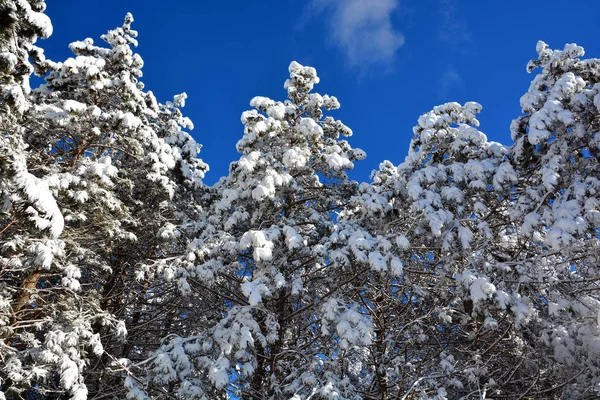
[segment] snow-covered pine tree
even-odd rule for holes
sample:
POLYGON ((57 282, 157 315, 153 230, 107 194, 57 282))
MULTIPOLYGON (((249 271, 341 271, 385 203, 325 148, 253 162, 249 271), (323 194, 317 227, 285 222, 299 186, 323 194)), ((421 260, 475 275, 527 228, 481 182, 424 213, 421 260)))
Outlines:
POLYGON ((521 101, 524 113, 512 126, 514 145, 510 147, 488 142, 476 128, 477 104, 445 104, 420 117, 406 162, 396 168, 386 161, 375 175, 373 185, 361 185, 361 195, 353 202, 357 206, 348 218, 355 219, 380 242, 387 240, 392 244, 386 257, 398 256, 399 278, 373 275, 374 282, 362 292, 373 319, 375 336, 371 353, 379 370, 374 371, 369 394, 374 398, 390 393, 421 398, 479 398, 484 395, 542 398, 552 397, 593 398, 599 377, 597 361, 598 325, 598 209, 597 190, 599 137, 597 132, 599 109, 598 59, 580 60, 584 49, 568 44, 563 51, 552 51, 542 42, 538 46, 539 59, 531 62, 528 69, 543 68, 521 101), (386 333, 384 342, 377 336, 386 333))
POLYGON ((4 128, 3 123, 20 114, 27 108, 29 102, 27 98, 30 91, 29 78, 34 68, 31 61, 35 63, 43 59, 43 51, 34 45, 38 38, 48 38, 52 33, 52 25, 48 16, 43 13, 46 7, 44 0, 4 0, 0 4, 0 127, 4 128))
MULTIPOLYGON (((355 201, 356 208, 348 218, 357 220, 373 238, 377 252, 368 258, 380 261, 360 294, 368 306, 375 329, 375 338, 370 350, 374 366, 370 385, 364 388, 366 398, 409 396, 420 398, 457 398, 468 394, 475 388, 487 386, 489 381, 481 368, 481 356, 491 329, 498 325, 486 311, 487 298, 494 293, 479 289, 493 287, 487 274, 485 251, 494 241, 489 215, 501 208, 503 195, 517 179, 507 157, 510 149, 488 140, 477 128, 479 124, 476 117, 482 107, 476 103, 446 103, 419 117, 406 161, 397 167, 385 161, 374 174, 372 184, 363 184, 355 201), (475 281, 462 285, 456 281, 464 275, 475 281)), ((500 365, 506 361, 495 352, 489 352, 486 359, 490 365, 500 365)))
MULTIPOLYGON (((200 146, 182 129, 192 128, 191 122, 181 114, 179 107, 184 106, 185 94, 177 96, 173 102, 159 106, 151 92, 145 92, 140 82, 142 59, 132 51, 137 33, 129 28, 133 18, 128 14, 122 27, 108 32, 103 38, 110 48, 96 47, 90 38, 70 45, 76 56, 61 63, 47 61, 38 65, 38 73, 48 73, 46 84, 34 91, 31 98, 35 105, 26 110, 20 123, 28 149, 22 155, 31 173, 22 178, 24 191, 38 202, 25 210, 39 227, 48 228, 47 220, 65 222, 62 235, 54 223, 49 229, 52 240, 38 239, 19 211, 19 197, 12 195, 9 212, 16 221, 3 231, 2 254, 6 261, 4 291, 11 296, 12 317, 4 327, 3 339, 10 345, 2 349, 6 367, 3 371, 3 390, 42 398, 48 393, 65 393, 76 399, 83 399, 96 393, 120 393, 129 363, 142 358, 158 347, 160 337, 179 330, 180 303, 168 297, 176 283, 171 280, 173 265, 187 246, 184 227, 198 212, 196 200, 206 165, 196 158, 200 146)), ((127 376, 126 382, 135 382, 135 377, 127 376)))
POLYGON ((584 49, 574 44, 567 44, 563 50, 552 50, 542 41, 536 47, 539 58, 528 63, 529 72, 541 67, 541 72, 534 78, 528 91, 521 99, 523 115, 514 121, 511 128, 514 145, 514 164, 520 178, 517 195, 508 212, 513 225, 506 248, 511 257, 503 277, 505 281, 512 281, 513 291, 521 297, 530 335, 527 340, 540 356, 536 363, 539 379, 531 383, 527 396, 585 398, 597 396, 600 379, 599 359, 600 345, 600 305, 598 281, 600 274, 599 246, 600 206, 598 195, 600 188, 600 59, 583 59, 584 49))
POLYGON ((285 84, 289 99, 281 103, 264 97, 255 97, 250 103, 255 109, 243 113, 244 135, 236 146, 242 157, 230 165, 230 174, 215 185, 219 199, 208 212, 203 222, 202 231, 190 256, 196 263, 181 273, 195 292, 216 294, 218 301, 211 316, 212 326, 196 335, 185 338, 178 337, 167 340, 154 359, 150 379, 156 384, 178 388, 179 395, 186 398, 226 398, 229 392, 245 398, 263 399, 329 397, 335 392, 344 397, 356 398, 352 383, 344 374, 352 368, 344 354, 355 352, 353 346, 369 342, 371 333, 368 323, 358 311, 359 305, 343 301, 344 293, 355 278, 333 258, 336 248, 344 245, 342 238, 337 239, 336 214, 342 211, 356 188, 356 183, 348 180, 346 170, 353 168, 353 161, 364 158, 364 152, 352 148, 341 136, 351 136, 351 129, 323 113, 340 107, 336 97, 312 93, 313 86, 319 82, 315 69, 292 62, 289 67, 290 77, 285 84))
MULTIPOLYGON (((42 259, 51 259, 53 251, 60 248, 61 242, 57 239, 62 231, 64 222, 56 202, 45 183, 29 172, 25 153, 26 145, 23 140, 25 130, 21 124, 23 115, 31 106, 30 98, 29 79, 33 69, 30 59, 36 62, 43 58, 41 50, 33 45, 38 37, 46 38, 52 33, 52 24, 44 13, 45 5, 43 1, 7 1, 0 2, 0 132, 0 242, 2 246, 0 250, 0 357, 2 361, 0 368, 0 398, 6 398, 4 391, 23 377, 19 360, 13 360, 9 355, 17 351, 23 342, 31 342, 35 340, 34 334, 15 341, 12 327, 16 320, 21 300, 28 298, 28 290, 35 285, 21 259, 10 257, 11 248, 6 239, 15 234, 11 230, 20 228, 28 231, 29 236, 40 245, 31 247, 29 252, 42 259)), ((29 375, 35 375, 35 371, 27 371, 29 375)), ((18 233, 15 239, 20 240, 18 233)))

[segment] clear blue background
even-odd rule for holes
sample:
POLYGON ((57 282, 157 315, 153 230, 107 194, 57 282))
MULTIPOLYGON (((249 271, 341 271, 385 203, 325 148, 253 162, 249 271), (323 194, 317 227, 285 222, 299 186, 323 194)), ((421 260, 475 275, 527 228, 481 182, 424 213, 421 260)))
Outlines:
MULTIPOLYGON (((577 43, 585 48, 587 57, 600 57, 599 26, 600 0, 547 1, 405 0, 351 0, 364 7, 380 4, 397 5, 387 13, 389 25, 382 28, 404 38, 404 44, 393 52, 393 57, 377 61, 367 56, 353 63, 346 49, 335 38, 336 29, 341 29, 339 17, 350 2, 343 0, 271 0, 265 1, 47 0, 47 13, 54 24, 54 33, 50 39, 38 43, 52 60, 61 61, 71 55, 67 47, 70 42, 90 37, 100 44, 99 36, 110 29, 121 25, 126 12, 132 12, 135 19, 133 26, 139 33, 138 51, 145 61, 143 81, 162 103, 185 91, 189 97, 184 112, 196 124, 192 134, 204 147, 200 156, 212 167, 205 181, 211 184, 227 173, 229 163, 238 158, 234 145, 244 132, 239 118, 253 96, 261 95, 284 101, 286 93, 282 86, 291 60, 316 67, 321 80, 315 91, 337 96, 343 107, 332 114, 354 130, 351 145, 364 149, 368 155, 366 161, 358 162, 351 176, 360 181, 368 180, 371 171, 385 158, 396 164, 403 162, 417 117, 439 103, 475 101, 482 103, 481 129, 492 140, 510 144, 509 124, 520 113, 519 100, 533 77, 525 72, 526 63, 535 56, 536 40, 544 40, 553 48, 563 48, 565 43, 577 43)), ((367 28, 378 30, 377 21, 367 21, 367 28)), ((349 17, 361 20, 361 12, 349 17)))

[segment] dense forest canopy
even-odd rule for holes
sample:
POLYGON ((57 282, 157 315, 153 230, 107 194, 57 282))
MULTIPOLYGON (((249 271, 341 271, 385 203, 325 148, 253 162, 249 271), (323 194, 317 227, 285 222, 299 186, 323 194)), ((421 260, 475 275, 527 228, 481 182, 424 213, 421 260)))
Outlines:
POLYGON ((286 100, 255 97, 242 115, 243 133, 236 147, 240 157, 213 187, 201 182, 208 167, 198 156, 200 147, 189 133, 194 124, 183 113, 185 93, 161 104, 140 80, 143 60, 135 51, 137 36, 130 13, 121 27, 108 31, 97 45, 91 38, 70 44, 73 56, 61 62, 47 60, 36 41, 53 33, 43 0, 1 0, 0 9, 0 399, 411 399, 540 398, 588 399, 600 397, 600 163, 600 59, 584 59, 584 49, 572 43, 557 51, 540 41, 527 70, 536 74, 520 102, 523 111, 511 122, 511 144, 492 143, 479 129, 479 103, 445 103, 418 117, 405 160, 399 166, 384 160, 369 182, 355 183, 346 173, 367 155, 349 142, 353 130, 329 114, 341 105, 336 97, 315 92, 319 79, 316 69, 292 61, 284 85, 286 100), (32 90, 28 82, 33 73, 44 78, 44 84, 32 90))

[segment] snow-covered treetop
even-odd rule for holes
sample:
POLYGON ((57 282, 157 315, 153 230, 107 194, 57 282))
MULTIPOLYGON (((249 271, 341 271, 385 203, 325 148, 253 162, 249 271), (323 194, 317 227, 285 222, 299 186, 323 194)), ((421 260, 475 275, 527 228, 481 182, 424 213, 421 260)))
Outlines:
POLYGON ((36 95, 47 100, 38 108, 53 125, 66 126, 74 119, 83 117, 88 119, 93 136, 86 144, 91 145, 96 143, 113 157, 143 156, 149 165, 147 172, 148 178, 161 183, 169 193, 173 194, 176 185, 173 179, 163 176, 175 168, 183 175, 185 184, 197 187, 201 186, 201 180, 209 167, 197 157, 201 148, 185 129, 193 129, 193 124, 179 109, 185 105, 186 93, 175 96, 174 100, 162 105, 158 103, 152 92, 143 90, 144 84, 138 80, 142 75, 143 60, 131 47, 137 45, 137 32, 131 29, 132 15, 127 13, 122 26, 102 35, 102 39, 109 44, 109 48, 96 46, 91 38, 76 42, 69 46, 76 56, 61 63, 46 61, 42 66, 50 72, 46 79, 46 84, 37 90, 36 95), (115 134, 115 126, 129 134, 120 136, 115 134), (121 148, 122 152, 109 151, 121 148))
POLYGON ((457 103, 447 103, 436 107, 431 111, 422 115, 418 120, 418 125, 413 128, 414 137, 411 141, 409 151, 404 163, 399 168, 399 169, 420 167, 440 163, 465 162, 470 159, 479 157, 478 151, 490 149, 500 155, 502 151, 497 144, 487 142, 487 137, 477 129, 479 122, 476 117, 482 108, 480 104, 473 102, 468 102, 463 106, 457 103))
POLYGON ((239 161, 232 164, 231 169, 237 180, 253 179, 246 184, 255 199, 274 196, 276 187, 289 184, 294 176, 299 183, 301 175, 305 177, 313 184, 318 185, 318 174, 333 178, 346 179, 344 170, 353 168, 353 161, 365 158, 363 150, 352 149, 346 140, 340 140, 340 136, 351 136, 352 131, 341 122, 329 116, 323 117, 323 109, 327 111, 339 108, 339 103, 335 97, 310 92, 319 79, 313 67, 305 67, 293 61, 289 66, 290 78, 284 83, 290 99, 280 103, 262 96, 253 98, 250 103, 255 109, 242 113, 242 121, 245 126, 244 135, 237 144, 237 149, 243 154, 239 161))
POLYGON ((11 110, 20 115, 28 106, 26 95, 30 92, 29 77, 34 69, 29 60, 33 60, 34 64, 44 59, 42 50, 34 45, 38 37, 47 39, 52 33, 53 29, 49 17, 43 13, 46 7, 44 0, 8 0, 0 2, 0 19, 2 23, 0 30, 0 105, 8 117, 11 113, 11 110))

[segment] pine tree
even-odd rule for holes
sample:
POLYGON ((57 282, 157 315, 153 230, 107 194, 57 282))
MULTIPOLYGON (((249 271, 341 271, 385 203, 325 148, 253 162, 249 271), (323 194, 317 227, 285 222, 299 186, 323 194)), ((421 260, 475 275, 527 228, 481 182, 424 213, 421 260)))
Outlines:
POLYGON ((479 397, 486 394, 502 396, 510 394, 545 398, 554 394, 583 399, 598 379, 595 351, 597 328, 598 300, 593 296, 597 274, 597 223, 596 178, 598 142, 595 132, 598 60, 579 60, 584 50, 571 44, 562 51, 552 51, 542 42, 538 46, 539 59, 530 63, 530 69, 541 65, 544 71, 533 80, 530 90, 521 100, 525 114, 513 123, 513 147, 487 142, 473 116, 480 110, 478 104, 445 104, 420 117, 406 161, 396 168, 388 162, 382 164, 371 185, 363 185, 352 216, 379 241, 392 243, 384 259, 393 267, 391 256, 396 255, 399 277, 374 275, 361 295, 369 306, 376 334, 371 351, 376 366, 369 394, 375 399, 390 393, 423 397, 479 397))
POLYGON ((536 48, 539 58, 528 63, 528 72, 541 67, 541 72, 534 78, 528 91, 521 99, 523 114, 511 126, 514 148, 516 169, 521 178, 517 198, 508 212, 515 225, 512 236, 515 267, 506 278, 520 282, 515 288, 526 301, 531 335, 535 338, 536 347, 543 347, 545 355, 537 368, 541 377, 537 383, 533 384, 529 393, 560 393, 569 398, 585 398, 593 393, 600 377, 597 354, 599 302, 595 283, 600 273, 598 269, 599 184, 600 138, 598 131, 600 103, 600 59, 580 59, 584 54, 584 49, 574 44, 567 44, 563 50, 551 50, 544 42, 539 42, 536 48))
POLYGON ((142 59, 132 51, 137 33, 129 28, 133 18, 128 14, 123 26, 102 36, 110 48, 96 47, 90 39, 70 45, 76 56, 61 63, 45 61, 38 65, 39 72, 47 72, 46 84, 33 92, 30 100, 35 104, 26 110, 20 123, 27 149, 23 154, 30 171, 16 178, 28 198, 37 202, 20 212, 19 197, 12 195, 15 222, 3 232, 2 242, 8 268, 7 293, 12 293, 12 316, 6 327, 6 341, 11 344, 6 354, 6 388, 13 393, 26 392, 28 396, 44 396, 48 393, 67 393, 73 398, 82 399, 100 392, 123 390, 123 371, 127 371, 127 364, 144 358, 159 345, 159 338, 176 329, 172 321, 178 320, 179 304, 165 297, 176 283, 170 281, 170 259, 180 255, 187 244, 184 227, 194 215, 206 165, 196 158, 200 146, 182 129, 193 127, 178 109, 184 105, 185 94, 176 96, 174 102, 159 106, 151 92, 144 92, 140 82, 142 59), (25 214, 42 229, 49 228, 49 239, 37 239, 18 213, 25 214), (157 322, 163 331, 148 331, 150 321, 157 322))
POLYGON ((155 359, 151 380, 161 384, 178 384, 180 395, 188 398, 224 396, 227 389, 245 398, 307 397, 318 393, 351 391, 352 383, 340 377, 341 372, 349 367, 339 353, 352 351, 352 345, 370 340, 368 327, 354 305, 337 300, 352 279, 332 256, 343 239, 337 239, 336 214, 342 211, 357 185, 348 179, 345 171, 353 167, 353 161, 365 157, 362 151, 353 149, 340 136, 351 136, 351 129, 323 113, 340 107, 335 97, 310 92, 319 80, 314 69, 294 62, 289 66, 290 77, 285 84, 289 100, 279 102, 257 96, 249 103, 256 109, 243 113, 244 135, 236 147, 243 155, 230 166, 230 173, 215 186, 219 198, 208 212, 195 251, 196 263, 186 270, 187 280, 194 289, 218 295, 219 304, 214 310, 210 327, 196 337, 176 338, 165 344, 155 359), (336 325, 344 319, 348 332, 336 333, 336 325), (196 372, 193 366, 196 362, 204 367, 196 372))
POLYGON ((477 114, 482 107, 476 103, 446 103, 419 117, 406 161, 397 167, 385 161, 373 175, 373 185, 361 185, 361 194, 355 198, 356 209, 349 218, 354 219, 375 238, 376 254, 369 257, 381 261, 372 264, 373 271, 360 295, 367 306, 375 327, 376 337, 370 351, 373 361, 370 385, 364 389, 366 398, 390 398, 401 395, 445 397, 449 392, 451 398, 468 394, 470 385, 487 384, 479 381, 478 350, 472 344, 481 341, 476 332, 486 333, 495 322, 485 311, 489 292, 479 295, 480 289, 493 287, 487 274, 485 252, 494 241, 489 218, 501 205, 498 201, 504 190, 516 181, 516 176, 506 157, 511 150, 488 140, 478 129, 477 114), (456 284, 462 275, 471 277, 476 283, 456 284))
POLYGON ((0 117, 0 128, 7 129, 3 124, 22 113, 28 107, 29 103, 27 96, 30 92, 29 80, 34 68, 29 59, 36 63, 44 59, 43 50, 33 44, 40 38, 47 38, 52 34, 53 28, 48 16, 43 13, 46 7, 44 0, 3 0, 0 4, 0 109, 2 113, 0 117))

